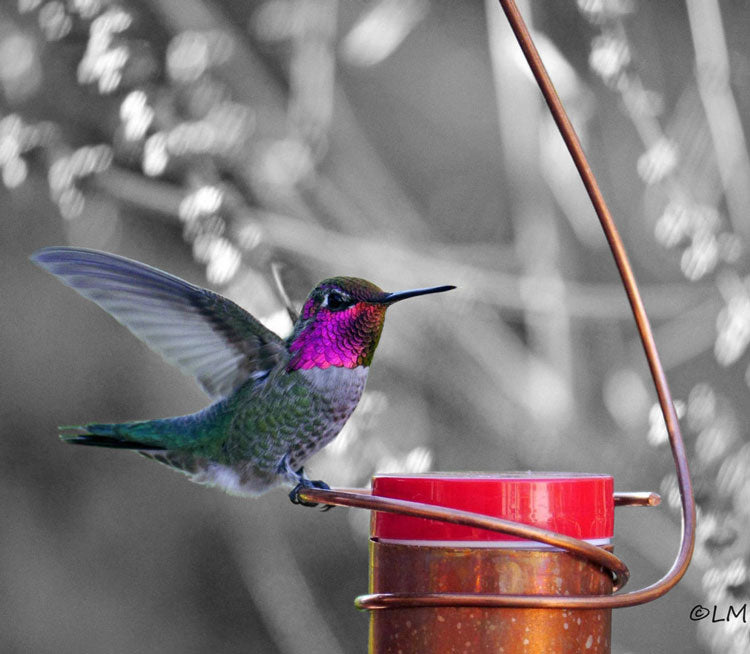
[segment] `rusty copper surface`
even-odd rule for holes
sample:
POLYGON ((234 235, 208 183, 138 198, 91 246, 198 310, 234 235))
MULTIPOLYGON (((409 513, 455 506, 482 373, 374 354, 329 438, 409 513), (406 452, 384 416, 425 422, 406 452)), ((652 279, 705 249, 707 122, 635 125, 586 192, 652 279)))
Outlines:
MULTIPOLYGON (((375 611, 371 614, 369 652, 380 654, 415 654, 429 652, 532 654, 545 652, 607 654, 610 650, 611 610, 539 609, 440 606, 375 611)), ((421 547, 370 541, 371 574, 370 585, 373 593, 386 590, 414 594, 434 593, 497 594, 525 594, 541 596, 578 595, 602 595, 612 593, 612 580, 607 571, 596 565, 561 551, 494 548, 421 547)))

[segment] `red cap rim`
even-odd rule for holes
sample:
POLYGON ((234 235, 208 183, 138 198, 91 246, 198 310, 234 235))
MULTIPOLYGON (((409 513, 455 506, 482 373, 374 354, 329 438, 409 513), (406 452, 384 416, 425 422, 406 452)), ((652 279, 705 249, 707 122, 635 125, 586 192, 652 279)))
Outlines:
MULTIPOLYGON (((455 473, 449 472, 414 474, 381 474, 373 477, 373 495, 402 499, 470 511, 535 526, 578 538, 595 540, 612 538, 614 525, 613 479, 610 475, 555 472, 455 473)), ((402 541, 464 541, 485 542, 520 541, 515 537, 480 529, 395 514, 374 512, 371 532, 372 538, 402 541)))

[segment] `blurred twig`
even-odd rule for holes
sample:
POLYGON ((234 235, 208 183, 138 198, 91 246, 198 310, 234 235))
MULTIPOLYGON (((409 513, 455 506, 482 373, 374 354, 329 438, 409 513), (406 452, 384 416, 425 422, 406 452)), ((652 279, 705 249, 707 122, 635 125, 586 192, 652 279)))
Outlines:
MULTIPOLYGON (((397 239, 385 242, 382 237, 375 243, 366 235, 350 235, 311 224, 304 220, 284 215, 247 209, 248 224, 260 223, 267 243, 280 250, 291 252, 305 260, 311 260, 329 268, 330 252, 335 250, 338 266, 375 278, 390 275, 395 271, 413 270, 426 280, 444 276, 446 269, 450 271, 452 283, 464 284, 464 297, 516 312, 525 312, 531 302, 542 308, 549 301, 555 303, 555 298, 546 298, 547 294, 563 293, 571 316, 580 319, 605 320, 631 320, 627 305, 616 284, 584 283, 566 280, 558 287, 535 283, 526 277, 504 272, 501 267, 505 262, 499 259, 495 261, 496 269, 467 264, 466 247, 424 242, 418 251, 397 239)), ((185 194, 182 189, 164 182, 151 180, 115 166, 91 179, 90 184, 127 205, 174 223, 179 221, 177 209, 185 194)), ((668 283, 644 285, 642 289, 644 300, 653 318, 662 319, 673 317, 707 299, 711 292, 710 287, 693 284, 668 283)), ((244 226, 243 220, 238 220, 233 228, 240 233, 244 226)))
MULTIPOLYGON (((350 230, 367 226, 393 232, 416 235, 426 233, 423 220, 382 162, 357 124, 345 94, 339 87, 333 87, 333 118, 336 128, 329 135, 331 149, 335 149, 337 156, 329 161, 323 170, 317 170, 313 180, 299 188, 269 188, 258 180, 253 170, 261 163, 250 160, 236 166, 236 172, 266 208, 317 222, 332 218, 339 229, 350 230)), ((258 55, 247 43, 237 29, 222 13, 218 4, 201 0, 158 0, 157 5, 168 23, 176 30, 219 28, 234 38, 237 49, 229 67, 223 72, 238 100, 260 111, 256 136, 264 140, 282 139, 289 136, 284 118, 287 113, 287 104, 278 82, 258 55)), ((255 157, 265 155, 262 149, 255 157)))
POLYGON ((739 112, 730 87, 730 73, 729 54, 723 27, 720 7, 717 0, 688 0, 686 4, 695 53, 697 83, 713 145, 727 205, 729 217, 734 231, 750 243, 750 223, 747 219, 747 214, 750 209, 750 158, 739 112))
POLYGON ((284 533, 278 513, 270 505, 254 513, 252 525, 248 524, 247 512, 243 505, 234 502, 226 508, 234 553, 248 592, 253 600, 280 652, 284 654, 346 654, 329 626, 325 615, 320 611, 316 600, 289 544, 288 534, 284 533))
MULTIPOLYGON (((573 402, 575 383, 573 356, 574 340, 564 285, 559 267, 560 239, 550 196, 540 170, 539 157, 539 141, 541 133, 541 105, 537 88, 516 64, 517 44, 504 16, 498 10, 496 1, 486 0, 485 5, 489 34, 489 45, 500 135, 504 146, 505 173, 510 182, 513 198, 511 214, 514 226, 517 257, 522 274, 528 285, 541 293, 521 293, 523 317, 528 333, 528 346, 555 369, 559 383, 566 386, 566 393, 573 402), (538 303, 538 296, 550 288, 559 291, 550 293, 543 304, 538 303)), ((529 14, 528 3, 521 2, 524 13, 529 14)))

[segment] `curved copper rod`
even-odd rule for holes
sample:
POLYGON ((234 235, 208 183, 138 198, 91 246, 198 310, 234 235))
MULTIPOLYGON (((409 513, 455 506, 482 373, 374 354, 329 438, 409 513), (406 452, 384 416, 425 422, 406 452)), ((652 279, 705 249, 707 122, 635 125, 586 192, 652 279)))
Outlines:
POLYGON ((435 593, 427 594, 405 593, 382 593, 363 595, 355 598, 355 606, 359 609, 368 611, 401 608, 452 607, 509 608, 542 608, 593 609, 597 610, 622 606, 621 604, 602 601, 607 599, 611 600, 621 596, 594 596, 518 595, 489 595, 469 593, 435 593))
MULTIPOLYGON (((661 502, 661 496, 657 493, 650 491, 644 492, 614 492, 613 497, 615 506, 653 507, 658 506, 661 502)), ((334 490, 341 492, 349 492, 361 495, 371 494, 371 490, 367 488, 354 488, 338 487, 334 490)))
MULTIPOLYGON (((370 491, 360 491, 310 488, 299 491, 300 499, 309 502, 353 507, 430 519, 493 531, 543 543, 566 550, 572 554, 600 565, 611 573, 615 590, 625 585, 630 575, 628 568, 620 559, 607 550, 578 539, 540 528, 499 518, 461 510, 399 499, 371 495, 370 491)), ((489 597, 484 594, 478 597, 489 597)))
MULTIPOLYGON (((629 578, 629 570, 621 560, 608 551, 580 540, 531 526, 502 519, 440 506, 372 495, 370 489, 323 489, 311 488, 300 491, 300 499, 310 502, 353 507, 437 520, 500 532, 562 548, 575 555, 599 564, 611 573, 615 590, 623 587, 629 578)), ((562 608, 595 609, 621 607, 650 601, 651 597, 633 602, 642 591, 614 595, 565 596, 531 595, 497 595, 466 593, 440 593, 426 594, 404 593, 382 593, 359 596, 354 602, 357 607, 364 610, 375 610, 395 608, 437 607, 454 606, 496 608, 562 608)), ((649 506, 657 505, 660 499, 657 493, 615 493, 618 506, 634 505, 649 506)))
MULTIPOLYGON (((368 609, 427 606, 459 606, 553 608, 612 608, 637 605, 651 601, 667 593, 685 574, 692 556, 695 539, 695 506, 686 453, 670 391, 658 354, 649 322, 622 241, 572 125, 551 81, 514 0, 499 0, 547 103, 584 184, 607 239, 626 292, 643 346, 667 428, 670 445, 675 463, 682 504, 682 529, 680 546, 677 557, 668 572, 657 582, 642 589, 618 595, 596 596, 547 596, 459 594, 452 593, 419 595, 385 593, 358 598, 357 605, 368 609)), ((600 562, 602 555, 588 551, 584 542, 510 522, 439 507, 370 496, 366 493, 349 493, 332 490, 308 489, 299 494, 305 500, 404 513, 497 530, 564 547, 575 554, 600 562)), ((644 498, 625 498, 620 505, 637 504, 655 505, 658 501, 655 495, 644 498)), ((616 576, 617 571, 611 562, 604 565, 616 576)))
POLYGON ((514 0, 499 0, 512 29, 527 60, 583 182, 609 244, 630 304, 648 363, 668 432, 670 445, 675 463, 682 504, 682 530, 679 552, 670 570, 657 582, 645 588, 616 596, 601 606, 630 606, 650 601, 665 594, 679 581, 686 571, 692 556, 695 540, 695 506, 686 452, 679 425, 665 373, 659 358, 653 335, 627 255, 612 217, 574 129, 551 81, 514 0))

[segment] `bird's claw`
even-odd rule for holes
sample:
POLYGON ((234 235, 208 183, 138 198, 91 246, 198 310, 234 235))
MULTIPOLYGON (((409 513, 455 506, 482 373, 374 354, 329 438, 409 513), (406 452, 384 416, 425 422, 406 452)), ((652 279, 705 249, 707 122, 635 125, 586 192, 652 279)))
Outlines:
MULTIPOLYGON (((304 489, 315 488, 328 490, 331 486, 320 480, 310 480, 306 475, 302 466, 298 470, 294 471, 289 462, 289 456, 287 453, 281 460, 279 466, 279 472, 284 473, 289 480, 297 483, 289 494, 289 497, 292 503, 301 506, 316 507, 319 503, 308 502, 300 498, 300 494, 304 489)), ((327 511, 334 507, 332 505, 324 505, 321 511, 327 511)))
MULTIPOLYGON (((289 494, 289 497, 292 503, 300 506, 315 507, 319 504, 315 502, 309 502, 301 499, 300 494, 302 491, 310 488, 315 488, 329 490, 330 486, 321 480, 310 480, 300 476, 300 481, 292 490, 289 494)), ((327 511, 334 507, 331 505, 324 505, 321 511, 327 511)))

